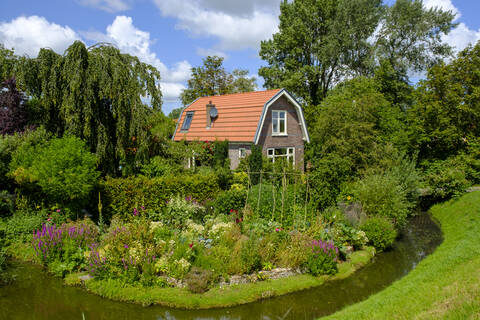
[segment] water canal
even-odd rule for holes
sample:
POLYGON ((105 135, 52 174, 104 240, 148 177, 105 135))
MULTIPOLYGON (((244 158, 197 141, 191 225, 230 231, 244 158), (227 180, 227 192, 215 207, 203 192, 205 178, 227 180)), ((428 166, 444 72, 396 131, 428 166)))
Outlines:
POLYGON ((64 286, 61 279, 49 276, 40 267, 24 263, 15 262, 11 272, 16 275, 16 279, 11 285, 0 287, 0 319, 63 319, 100 319, 104 320, 135 319, 156 319, 160 320, 189 319, 260 319, 264 320, 277 319, 311 319, 330 314, 346 306, 360 301, 390 285, 394 281, 405 275, 414 268, 423 258, 432 253, 442 240, 441 229, 426 213, 413 218, 403 232, 402 236, 395 244, 393 250, 377 255, 371 263, 347 279, 329 282, 319 287, 241 306, 229 308, 192 311, 174 309, 157 306, 143 307, 139 305, 111 301, 89 293, 79 288, 64 286))

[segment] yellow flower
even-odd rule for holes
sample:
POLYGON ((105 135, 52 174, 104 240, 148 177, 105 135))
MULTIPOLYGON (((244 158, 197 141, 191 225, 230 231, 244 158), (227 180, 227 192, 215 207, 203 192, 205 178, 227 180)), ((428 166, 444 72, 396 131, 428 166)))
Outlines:
POLYGON ((347 200, 350 201, 351 200, 351 196, 347 196, 347 200))

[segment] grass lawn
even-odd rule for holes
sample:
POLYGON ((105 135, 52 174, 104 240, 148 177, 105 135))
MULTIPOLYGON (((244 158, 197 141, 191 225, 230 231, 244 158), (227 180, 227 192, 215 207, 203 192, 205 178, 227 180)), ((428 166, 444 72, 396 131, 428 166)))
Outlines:
POLYGON ((480 319, 480 192, 476 191, 465 195, 459 199, 434 206, 431 210, 432 215, 440 222, 444 237, 444 241, 433 254, 422 261, 413 271, 384 290, 359 303, 346 308, 325 319, 480 319))

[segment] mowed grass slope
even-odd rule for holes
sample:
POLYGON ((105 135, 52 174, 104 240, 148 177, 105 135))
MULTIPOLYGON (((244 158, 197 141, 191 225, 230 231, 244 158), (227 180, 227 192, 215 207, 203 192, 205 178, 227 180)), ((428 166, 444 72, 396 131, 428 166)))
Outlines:
POLYGON ((480 319, 480 192, 477 191, 466 195, 456 200, 434 206, 431 210, 432 215, 440 222, 444 236, 444 240, 434 253, 424 260, 413 270, 408 275, 394 283, 386 289, 374 295, 362 302, 348 307, 326 318, 327 319, 480 319))

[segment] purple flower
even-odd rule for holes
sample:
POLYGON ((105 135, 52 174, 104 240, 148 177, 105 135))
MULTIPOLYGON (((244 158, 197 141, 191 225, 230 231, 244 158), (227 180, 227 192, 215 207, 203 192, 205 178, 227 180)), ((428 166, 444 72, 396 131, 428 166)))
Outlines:
POLYGON ((129 247, 126 243, 124 246, 125 249, 128 249, 129 247))
POLYGON ((138 215, 138 211, 137 208, 134 208, 133 212, 134 216, 137 216, 138 215))

